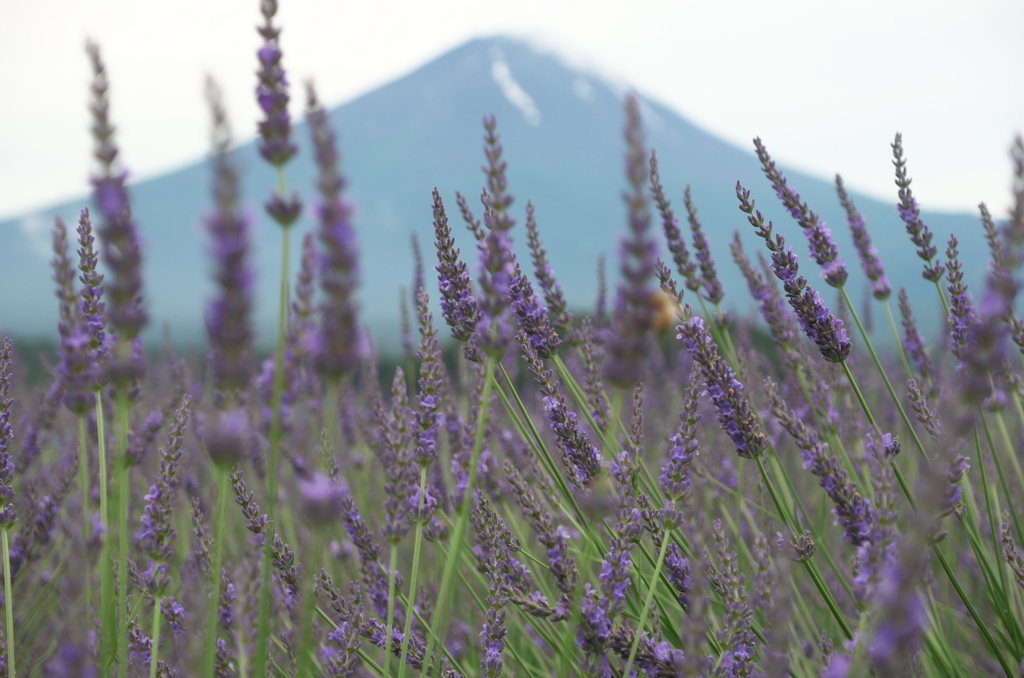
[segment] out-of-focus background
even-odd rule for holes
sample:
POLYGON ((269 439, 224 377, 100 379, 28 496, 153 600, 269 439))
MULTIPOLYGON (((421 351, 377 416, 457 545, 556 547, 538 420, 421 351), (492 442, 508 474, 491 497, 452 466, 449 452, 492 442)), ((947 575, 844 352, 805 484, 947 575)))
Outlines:
MULTIPOLYGON (((903 132, 915 193, 941 242, 955 230, 973 283, 980 279, 986 257, 975 205, 984 200, 1002 218, 1009 200, 1008 144, 1024 127, 1024 95, 1018 67, 1024 60, 1024 4, 1011 0, 954 3, 912 1, 729 3, 642 1, 618 5, 549 0, 508 3, 469 1, 342 3, 283 0, 278 17, 285 64, 293 85, 293 116, 301 124, 304 80, 314 78, 339 136, 362 250, 362 310, 380 345, 396 346, 399 287, 412 283, 410 235, 416 233, 430 266, 433 260, 430 191, 436 184, 457 223, 454 190, 462 191, 479 211, 482 115, 497 114, 519 221, 527 198, 535 203, 541 234, 572 304, 589 307, 596 288, 596 258, 605 253, 613 282, 618 239, 624 229, 621 95, 631 87, 642 97, 648 144, 659 151, 666 188, 681 214, 683 186, 691 187, 726 285, 726 308, 750 309, 743 281, 729 259, 728 243, 738 228, 751 254, 759 244, 735 206, 734 183, 740 179, 806 260, 802 237, 760 174, 750 140, 759 135, 801 195, 830 223, 850 268, 855 299, 866 290, 831 183, 840 171, 866 219, 895 285, 925 289, 913 249, 896 214, 890 145, 896 131, 903 132)), ((277 235, 259 208, 275 181, 251 145, 258 113, 253 97, 260 16, 257 0, 150 2, 120 0, 3 2, 0 44, 5 90, 0 123, 0 331, 33 338, 55 335, 56 305, 48 282, 49 234, 55 213, 73 223, 88 199, 91 152, 86 105, 90 71, 83 47, 87 35, 101 44, 111 80, 112 113, 146 252, 144 291, 156 328, 167 322, 178 342, 201 342, 209 276, 202 219, 210 203, 204 76, 211 73, 225 90, 252 215, 261 301, 256 319, 266 340, 276 307, 277 235)), ((314 175, 304 125, 296 129, 303 151, 288 168, 289 184, 311 200, 314 175)), ((938 326, 938 308, 914 309, 933 328, 938 326)), ((459 230, 462 253, 473 256, 471 238, 459 230)), ((823 285, 816 271, 806 268, 812 283, 823 285)))

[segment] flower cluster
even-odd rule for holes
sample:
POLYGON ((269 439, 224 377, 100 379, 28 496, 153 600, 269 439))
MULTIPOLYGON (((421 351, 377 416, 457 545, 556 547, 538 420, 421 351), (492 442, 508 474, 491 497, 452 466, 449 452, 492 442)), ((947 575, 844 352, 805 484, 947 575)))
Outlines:
POLYGON ((797 259, 791 248, 785 247, 785 239, 777 233, 773 238, 771 221, 765 226, 763 217, 750 198, 750 193, 737 182, 736 191, 740 204, 740 210, 746 214, 757 235, 765 240, 768 249, 772 254, 772 270, 782 283, 791 306, 796 314, 805 333, 818 347, 823 357, 830 362, 843 362, 851 352, 852 345, 846 334, 842 321, 834 316, 816 291, 808 285, 806 279, 799 274, 797 259))

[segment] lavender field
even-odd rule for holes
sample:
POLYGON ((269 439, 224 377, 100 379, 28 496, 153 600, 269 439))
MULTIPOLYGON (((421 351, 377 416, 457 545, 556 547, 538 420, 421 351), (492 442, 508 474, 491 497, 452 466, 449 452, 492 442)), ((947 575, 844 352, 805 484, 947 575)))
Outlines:
POLYGON ((209 343, 199 353, 143 344, 148 317, 144 259, 117 141, 101 47, 90 42, 94 194, 76 223, 54 222, 52 270, 59 316, 59 351, 44 357, 45 379, 29 378, 37 358, 6 337, 0 346, 0 504, 4 621, 0 626, 0 676, 185 676, 594 676, 811 677, 1024 675, 1024 462, 1024 320, 1014 315, 1024 254, 1024 140, 1010 146, 1011 213, 994 216, 982 203, 976 230, 939 242, 922 219, 900 133, 893 139, 894 205, 919 258, 905 261, 874 248, 868 225, 838 175, 835 200, 844 208, 855 250, 841 253, 828 227, 777 167, 761 138, 752 142, 766 182, 807 240, 794 247, 758 209, 749 186, 735 183, 735 234, 730 252, 712 252, 689 187, 663 185, 635 95, 623 99, 623 235, 614 260, 593 263, 601 289, 591 308, 570 308, 544 247, 545 223, 508 182, 498 119, 482 118, 482 201, 432 193, 433 242, 418 245, 403 302, 402 356, 384 356, 361 321, 358 208, 347 199, 342 144, 312 86, 291 87, 279 43, 276 0, 263 0, 258 55, 259 153, 279 177, 272 195, 242 195, 229 121, 217 83, 207 81, 211 136, 209 216, 204 225, 217 292, 202 311, 209 343), (288 110, 290 97, 302 97, 317 169, 316 200, 304 205, 288 175, 299 146, 288 110), (266 360, 256 348, 255 277, 280 278, 277 332, 266 360), (253 216, 244 205, 260 203, 279 227, 281 267, 257 271, 251 257, 253 216), (986 242, 990 258, 979 289, 968 290, 958 239, 986 242), (886 266, 918 268, 937 296, 913 298, 887 281, 886 266), (946 321, 940 336, 918 331, 912 309, 941 304, 946 321), (872 285, 867 305, 854 304, 846 288, 855 259, 872 285), (737 264, 748 288, 725 289, 715 259, 737 264), (726 310, 725 297, 752 296, 760 313, 743 318, 726 310), (314 215, 318 231, 297 242, 293 227, 302 214, 314 215), (515 255, 512 241, 528 243, 529 261, 515 255), (299 270, 289 270, 292 248, 301 251, 299 270))

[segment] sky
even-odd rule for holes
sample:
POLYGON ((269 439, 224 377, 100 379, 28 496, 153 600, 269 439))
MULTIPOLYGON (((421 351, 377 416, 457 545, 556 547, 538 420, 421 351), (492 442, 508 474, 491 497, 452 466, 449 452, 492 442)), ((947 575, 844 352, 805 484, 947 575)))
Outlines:
MULTIPOLYGON (((1001 217, 1010 203, 1009 147, 1015 134, 1024 133, 1024 1, 862 0, 856 3, 795 0, 633 0, 619 3, 572 0, 429 0, 358 2, 282 0, 278 18, 286 67, 295 85, 312 78, 327 105, 341 104, 407 73, 471 38, 501 34, 524 38, 578 66, 670 106, 697 125, 743 148, 752 149, 751 138, 760 135, 778 162, 829 179, 841 172, 849 188, 886 200, 895 200, 890 144, 896 131, 902 132, 916 197, 926 209, 973 212, 983 200, 1001 217)), ((238 141, 253 137, 258 113, 254 99, 259 0, 0 0, 0 70, 5 85, 0 123, 0 219, 18 216, 52 203, 86 193, 92 160, 87 107, 90 73, 84 47, 87 36, 100 43, 111 80, 111 108, 125 165, 135 180, 157 175, 201 159, 209 145, 208 116, 202 93, 207 73, 221 83, 238 141)))

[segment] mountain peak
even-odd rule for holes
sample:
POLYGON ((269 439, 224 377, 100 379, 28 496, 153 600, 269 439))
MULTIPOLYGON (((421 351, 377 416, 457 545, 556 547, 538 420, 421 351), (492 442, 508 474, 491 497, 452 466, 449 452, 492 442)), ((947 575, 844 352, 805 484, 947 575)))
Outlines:
MULTIPOLYGON (((399 79, 332 110, 329 117, 339 136, 344 168, 357 214, 362 280, 359 296, 363 315, 381 344, 397 346, 399 288, 411 286, 413 262, 409 240, 414 233, 423 245, 433 242, 430 190, 436 185, 450 207, 459 190, 479 215, 478 197, 483 184, 482 117, 496 114, 517 218, 521 225, 527 199, 534 203, 541 237, 571 305, 591 307, 596 289, 598 255, 605 254, 612 263, 626 224, 621 192, 625 185, 622 88, 601 77, 573 67, 557 55, 525 40, 498 35, 473 39, 399 79)), ((209 207, 209 170, 203 161, 187 168, 132 185, 131 198, 145 248, 145 300, 157 327, 168 322, 179 341, 204 342, 203 308, 212 291, 202 215, 209 207)), ((735 183, 740 180, 760 198, 759 207, 793 238, 800 230, 776 203, 753 155, 709 135, 659 103, 641 99, 648 145, 657 149, 663 182, 670 196, 679 196, 689 183, 727 291, 725 305, 741 312, 751 308, 745 284, 727 256, 733 231, 750 229, 735 206, 735 183)), ((23 294, 0 296, 0 330, 27 336, 54 336, 57 314, 49 280, 48 227, 56 213, 73 223, 86 197, 0 225, 0 268, 6 284, 16 284, 23 294)), ((253 230, 255 269, 260 272, 256 320, 261 340, 270 342, 276 307, 279 233, 258 208, 276 185, 276 174, 260 160, 252 142, 233 153, 243 175, 243 199, 258 216, 253 230)), ((914 255, 891 206, 854 195, 884 256, 914 255)), ((842 225, 843 215, 827 181, 787 171, 790 182, 824 218, 842 225)), ((303 124, 295 128, 301 152, 286 168, 288 183, 303 194, 304 204, 312 204, 315 170, 303 124)), ((964 216, 928 216, 938 238, 957 225, 974 228, 964 216)), ((922 282, 909 266, 890 272, 894 286, 914 286, 922 282)), ((466 232, 457 231, 458 245, 467 259, 475 258, 474 242, 466 232)), ((842 249, 852 261, 852 244, 844 229, 835 229, 842 249)), ((970 238, 961 254, 967 260, 985 255, 970 238)), ((296 240, 315 226, 307 214, 296 227, 296 240)), ((525 238, 519 226, 512 233, 521 246, 525 238)), ((854 280, 849 285, 858 295, 863 281, 854 280)), ((922 309, 918 315, 935 318, 934 310, 922 309)), ((749 236, 748 247, 752 252, 759 243, 749 236)))

